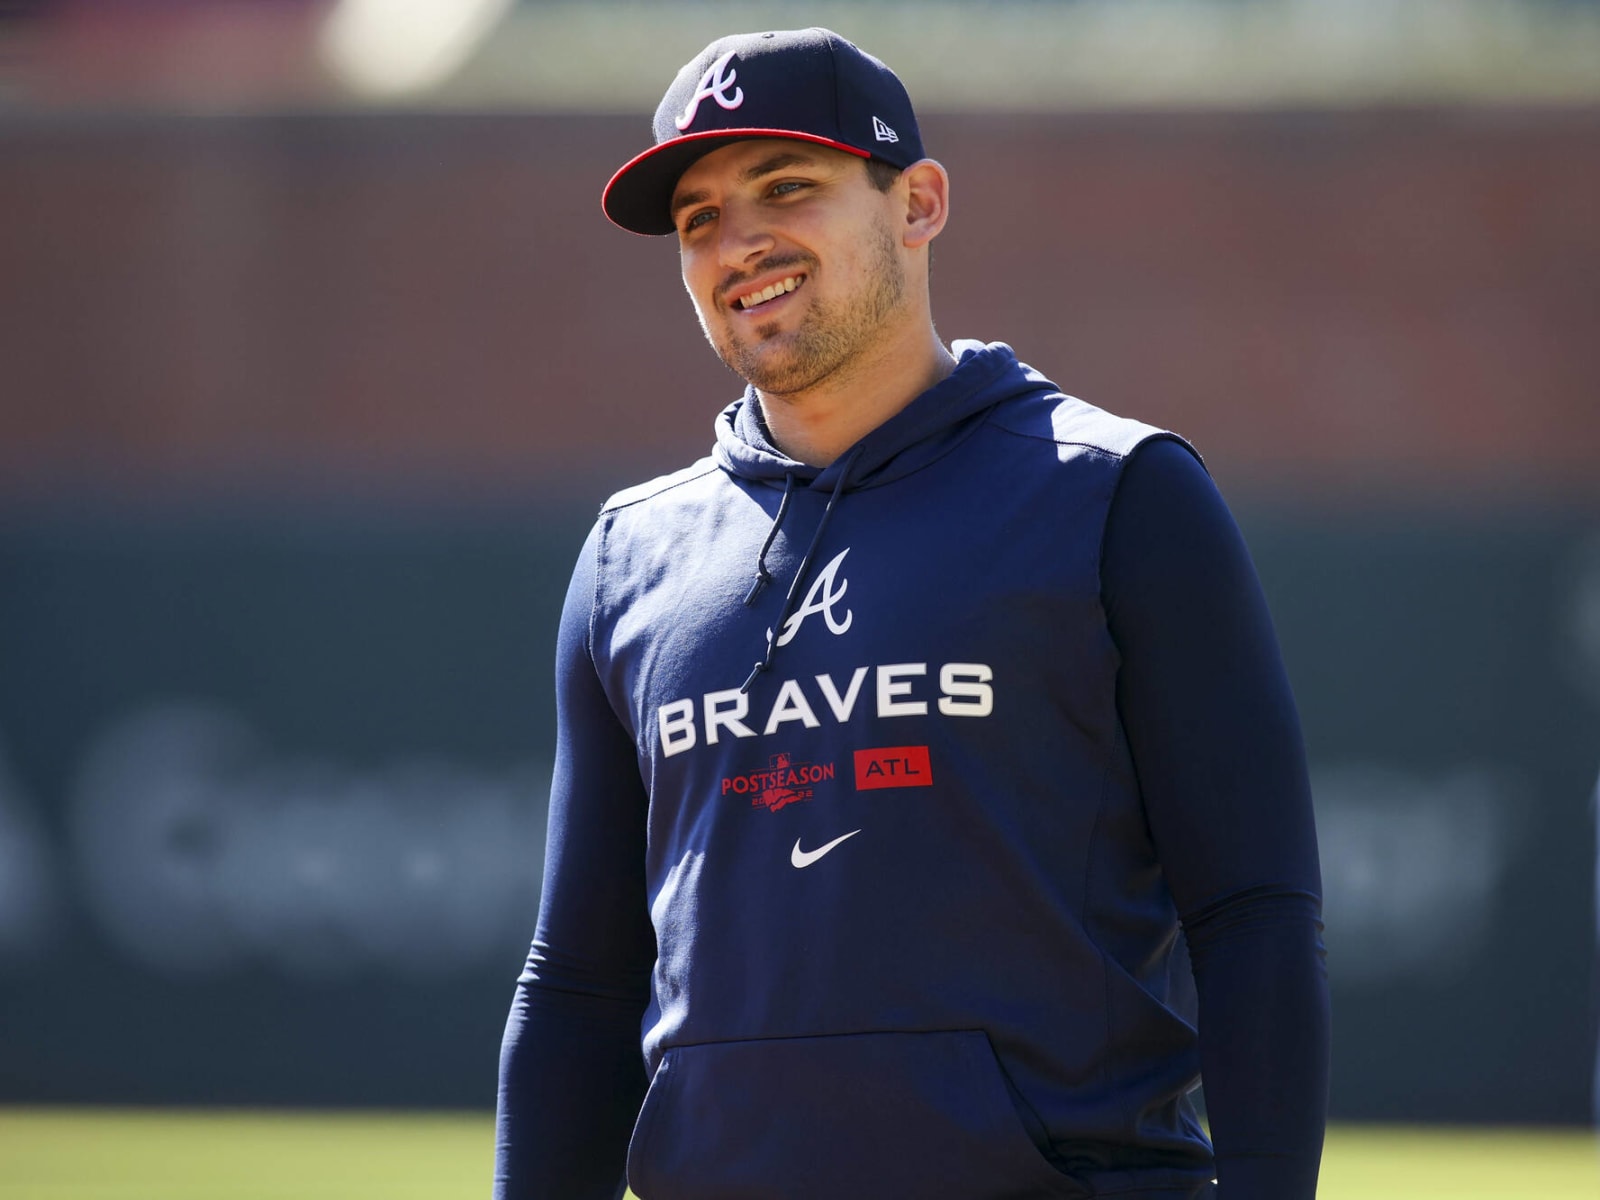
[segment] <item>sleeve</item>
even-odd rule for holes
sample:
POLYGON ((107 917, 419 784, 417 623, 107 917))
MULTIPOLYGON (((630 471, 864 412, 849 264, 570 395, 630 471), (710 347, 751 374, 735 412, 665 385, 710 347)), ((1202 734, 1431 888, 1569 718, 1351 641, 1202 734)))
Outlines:
POLYGON ((1126 465, 1108 519, 1102 561, 1102 590, 1110 629, 1122 659, 1116 692, 1155 846, 1188 940, 1198 1002, 1201 1069, 1217 1164, 1220 1200, 1314 1200, 1327 1110, 1329 1058, 1329 1008, 1321 916, 1321 882, 1310 790, 1299 720, 1259 581, 1240 533, 1205 469, 1181 443, 1161 438, 1141 445, 1126 465))
POLYGON ((647 802, 634 747, 603 693, 591 655, 589 624, 594 598, 597 533, 591 531, 569 585, 558 636, 556 674, 558 721, 542 895, 535 936, 507 1021, 500 1059, 494 1197, 498 1200, 612 1200, 621 1195, 629 1136, 646 1087, 640 1040, 656 948, 647 908, 644 864, 647 802))

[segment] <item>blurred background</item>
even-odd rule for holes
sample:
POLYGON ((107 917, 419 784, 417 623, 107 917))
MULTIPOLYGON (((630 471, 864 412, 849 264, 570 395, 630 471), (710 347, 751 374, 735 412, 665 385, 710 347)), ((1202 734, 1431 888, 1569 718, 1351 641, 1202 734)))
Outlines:
POLYGON ((896 66, 920 106, 926 145, 953 173, 953 220, 934 251, 935 314, 943 336, 1003 340, 1074 395, 1191 437, 1237 511, 1271 599, 1314 764, 1335 1014, 1334 1115, 1342 1120, 1583 1124, 1592 1115, 1597 999, 1595 789, 1600 766, 1600 4, 1590 0, 1020 0, 984 3, 547 3, 536 0, 42 0, 0 7, 0 1104, 492 1106, 500 1030, 536 915, 553 722, 549 679, 556 618, 572 558, 606 494, 707 452, 713 416, 740 388, 704 345, 676 272, 675 245, 611 228, 597 206, 608 173, 649 142, 649 114, 677 67, 719 33, 817 23, 836 29, 896 66))

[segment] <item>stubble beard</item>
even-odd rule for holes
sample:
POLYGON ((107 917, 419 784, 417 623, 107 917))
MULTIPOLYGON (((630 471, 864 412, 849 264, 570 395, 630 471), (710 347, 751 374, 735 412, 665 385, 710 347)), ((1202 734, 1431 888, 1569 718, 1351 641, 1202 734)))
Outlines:
POLYGON ((883 324, 903 305, 906 290, 905 271, 896 254, 896 242, 890 229, 879 227, 867 271, 868 284, 857 295, 842 304, 813 301, 798 326, 785 334, 776 322, 756 326, 749 339, 728 332, 720 341, 702 319, 706 335, 723 362, 760 392, 771 395, 791 395, 808 390, 860 359, 870 348, 883 324))

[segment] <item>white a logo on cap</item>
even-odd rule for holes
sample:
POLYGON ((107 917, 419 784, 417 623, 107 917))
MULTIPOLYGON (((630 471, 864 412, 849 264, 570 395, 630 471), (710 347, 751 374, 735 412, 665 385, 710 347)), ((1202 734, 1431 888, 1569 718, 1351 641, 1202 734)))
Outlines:
POLYGON ((694 121, 700 102, 708 98, 714 99, 724 110, 734 110, 742 104, 744 97, 743 89, 734 87, 737 77, 737 70, 727 70, 737 51, 729 51, 714 62, 701 78, 698 88, 689 100, 683 112, 675 120, 676 127, 681 131, 687 130, 694 121), (732 88, 732 95, 727 94, 732 88))
POLYGON ((896 132, 877 116, 873 116, 873 126, 876 139, 881 142, 898 142, 899 138, 896 132))

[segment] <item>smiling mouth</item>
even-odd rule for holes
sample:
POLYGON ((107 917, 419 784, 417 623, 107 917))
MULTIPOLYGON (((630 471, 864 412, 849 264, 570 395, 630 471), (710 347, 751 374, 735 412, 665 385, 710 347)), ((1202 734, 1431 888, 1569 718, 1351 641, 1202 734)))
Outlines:
POLYGON ((787 277, 762 289, 735 298, 734 303, 738 309, 746 311, 760 307, 778 297, 795 291, 806 279, 804 273, 787 277))

